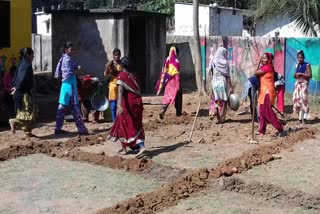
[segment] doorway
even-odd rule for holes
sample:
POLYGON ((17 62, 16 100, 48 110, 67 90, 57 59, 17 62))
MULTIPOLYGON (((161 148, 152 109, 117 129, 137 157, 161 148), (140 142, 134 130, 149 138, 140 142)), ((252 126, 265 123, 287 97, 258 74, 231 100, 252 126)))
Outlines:
POLYGON ((147 66, 146 61, 147 63, 147 52, 146 48, 147 44, 146 37, 146 21, 144 16, 130 16, 129 19, 129 57, 131 61, 131 68, 133 72, 134 73, 135 73, 138 79, 140 87, 142 91, 142 92, 146 92, 147 83, 148 75, 146 70, 147 66))

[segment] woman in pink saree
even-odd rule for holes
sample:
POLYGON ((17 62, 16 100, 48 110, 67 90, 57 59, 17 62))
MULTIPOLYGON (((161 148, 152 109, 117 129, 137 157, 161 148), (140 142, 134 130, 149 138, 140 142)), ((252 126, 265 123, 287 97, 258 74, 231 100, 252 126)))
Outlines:
POLYGON ((169 55, 165 61, 162 70, 160 77, 160 79, 157 83, 156 88, 155 87, 158 96, 163 88, 164 88, 164 95, 162 100, 162 104, 161 111, 159 115, 159 119, 164 119, 164 116, 169 105, 171 104, 175 104, 176 113, 177 117, 182 115, 182 93, 180 81, 180 63, 177 57, 178 53, 178 49, 176 47, 172 46, 169 51, 169 55))

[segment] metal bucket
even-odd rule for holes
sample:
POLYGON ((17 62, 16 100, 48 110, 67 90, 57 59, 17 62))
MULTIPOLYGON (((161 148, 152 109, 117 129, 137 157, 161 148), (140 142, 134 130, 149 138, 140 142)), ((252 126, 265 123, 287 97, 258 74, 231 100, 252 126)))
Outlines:
POLYGON ((109 106, 109 102, 105 96, 103 95, 95 94, 91 99, 91 104, 94 109, 98 111, 105 111, 109 106))

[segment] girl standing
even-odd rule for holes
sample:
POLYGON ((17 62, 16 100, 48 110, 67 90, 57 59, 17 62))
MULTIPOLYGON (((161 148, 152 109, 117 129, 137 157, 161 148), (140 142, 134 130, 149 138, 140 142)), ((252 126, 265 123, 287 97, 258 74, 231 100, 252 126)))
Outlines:
POLYGON ((304 53, 302 50, 297 53, 297 57, 298 63, 296 67, 296 70, 294 74, 294 78, 296 79, 295 87, 293 95, 293 111, 299 114, 299 122, 303 124, 305 123, 305 119, 306 119, 309 113, 308 92, 308 85, 309 81, 312 77, 312 73, 310 64, 304 61, 305 57, 304 53))

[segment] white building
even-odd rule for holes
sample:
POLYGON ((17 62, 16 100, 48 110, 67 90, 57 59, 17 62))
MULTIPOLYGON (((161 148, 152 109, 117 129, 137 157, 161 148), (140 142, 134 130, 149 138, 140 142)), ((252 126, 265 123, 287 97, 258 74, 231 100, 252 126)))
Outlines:
MULTIPOLYGON (((243 20, 244 10, 227 7, 221 7, 215 4, 211 5, 199 5, 199 28, 200 36, 242 36, 243 30, 243 20)), ((188 36, 193 35, 193 4, 177 3, 175 5, 175 35, 179 35, 188 36)))
POLYGON ((280 15, 272 17, 263 18, 256 20, 256 35, 254 36, 269 37, 273 37, 277 36, 282 37, 311 37, 302 33, 302 32, 299 27, 298 28, 295 21, 291 21, 287 14, 280 14, 280 15))

